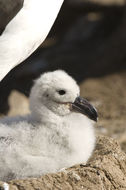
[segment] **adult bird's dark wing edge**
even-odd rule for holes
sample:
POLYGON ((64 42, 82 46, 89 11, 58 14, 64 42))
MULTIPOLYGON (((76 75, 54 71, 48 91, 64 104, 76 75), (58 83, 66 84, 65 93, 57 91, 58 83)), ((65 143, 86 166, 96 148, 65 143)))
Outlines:
POLYGON ((4 30, 6 26, 14 17, 19 11, 23 6, 24 0, 0 0, 0 36, 4 30))

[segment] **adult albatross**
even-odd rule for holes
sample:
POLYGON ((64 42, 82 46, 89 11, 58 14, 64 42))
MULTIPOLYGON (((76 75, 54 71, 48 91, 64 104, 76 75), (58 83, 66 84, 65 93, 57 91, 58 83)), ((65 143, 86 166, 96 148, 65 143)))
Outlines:
POLYGON ((60 9, 63 2, 63 0, 23 0, 17 0, 19 1, 11 0, 0 0, 0 6, 1 6, 5 7, 10 1, 13 5, 14 12, 5 20, 5 25, 3 18, 1 22, 1 18, 3 17, 3 14, 0 14, 0 25, 2 25, 2 31, 0 37, 0 82, 8 72, 14 67, 19 64, 32 54, 45 39, 53 24, 60 9))

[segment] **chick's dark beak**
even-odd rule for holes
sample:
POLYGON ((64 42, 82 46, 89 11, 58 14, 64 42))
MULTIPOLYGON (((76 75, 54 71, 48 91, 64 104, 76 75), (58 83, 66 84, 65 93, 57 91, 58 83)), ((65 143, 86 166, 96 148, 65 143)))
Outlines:
POLYGON ((98 115, 96 110, 86 99, 79 97, 76 98, 74 103, 72 103, 72 110, 75 111, 79 112, 85 115, 92 120, 97 121, 98 115))

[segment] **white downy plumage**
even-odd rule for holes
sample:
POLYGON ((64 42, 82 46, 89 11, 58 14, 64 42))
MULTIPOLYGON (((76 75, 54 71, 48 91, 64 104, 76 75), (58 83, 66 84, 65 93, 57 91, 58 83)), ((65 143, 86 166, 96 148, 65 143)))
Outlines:
POLYGON ((56 172, 65 167, 69 167, 75 164, 82 163, 86 163, 92 152, 94 148, 95 142, 95 138, 92 120, 97 120, 97 114, 95 109, 85 99, 81 99, 79 96, 80 93, 79 88, 73 78, 63 71, 57 69, 57 71, 45 73, 40 78, 36 80, 34 85, 31 91, 30 98, 30 104, 31 114, 23 117, 16 117, 12 118, 6 117, 0 121, 0 179, 5 181, 16 178, 35 177, 51 172, 56 172))
POLYGON ((4 31, 0 37, 0 82, 6 74, 14 67, 20 63, 24 60, 35 51, 38 47, 45 39, 49 31, 53 24, 58 13, 63 2, 63 0, 24 0, 24 4, 23 7, 18 13, 11 21, 6 27, 4 31))

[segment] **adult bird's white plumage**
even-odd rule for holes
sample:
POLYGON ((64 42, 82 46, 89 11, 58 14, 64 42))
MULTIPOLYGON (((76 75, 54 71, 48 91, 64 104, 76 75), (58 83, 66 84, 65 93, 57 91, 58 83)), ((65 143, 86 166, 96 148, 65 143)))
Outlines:
POLYGON ((24 0, 24 4, 22 8, 18 13, 9 23, 0 37, 0 80, 2 80, 5 75, 14 67, 20 63, 24 60, 35 51, 38 47, 45 39, 49 31, 53 24, 58 13, 63 2, 63 0, 24 0))
POLYGON ((79 163, 86 163, 92 152, 94 148, 95 142, 95 138, 92 120, 97 120, 97 113, 93 106, 87 101, 79 96, 80 92, 79 88, 73 78, 63 71, 57 69, 57 71, 45 73, 37 80, 32 88, 30 96, 30 104, 31 114, 23 117, 10 118, 6 117, 7 118, 0 120, 0 179, 5 181, 16 178, 35 177, 51 172, 56 172, 65 167, 65 168, 79 163))

